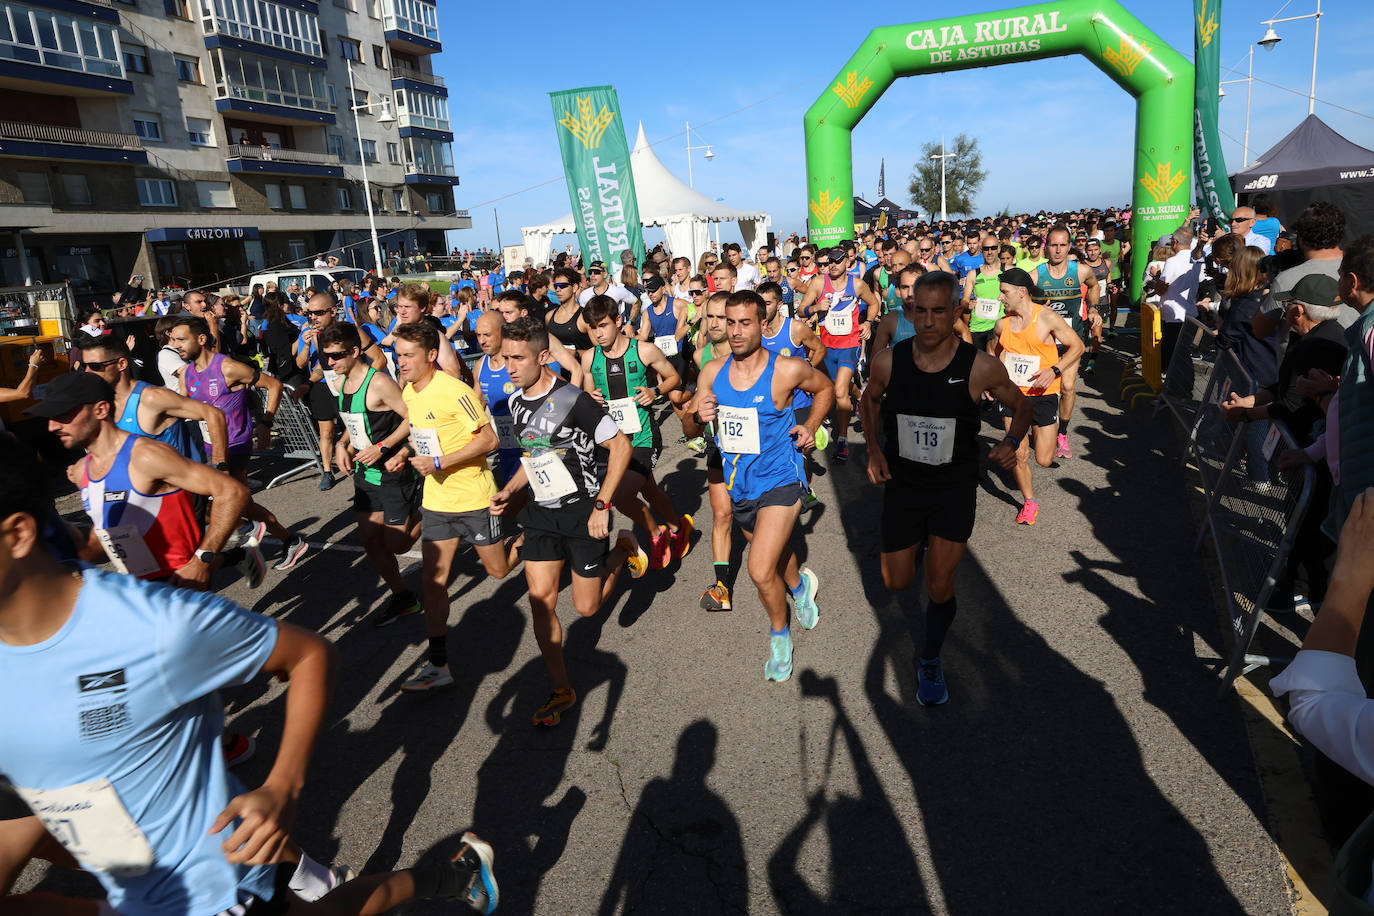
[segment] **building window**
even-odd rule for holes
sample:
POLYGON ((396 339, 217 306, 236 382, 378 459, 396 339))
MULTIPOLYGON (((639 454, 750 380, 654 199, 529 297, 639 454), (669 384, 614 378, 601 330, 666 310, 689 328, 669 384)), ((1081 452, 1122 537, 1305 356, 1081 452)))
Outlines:
POLYGON ((275 183, 270 183, 265 186, 265 193, 267 204, 270 209, 277 210, 283 209, 283 198, 281 186, 275 183))
POLYGON ((181 19, 190 19, 189 11, 190 7, 189 0, 164 0, 164 6, 165 10, 168 14, 181 19))
POLYGON ((381 12, 379 0, 365 0, 367 15, 374 19, 381 19, 381 12))
POLYGON ((334 6, 350 11, 356 11, 355 0, 333 0, 334 6))
POLYGON ((338 134, 331 133, 327 135, 327 143, 329 153, 342 160, 344 157, 344 150, 343 137, 338 134))
POLYGON ((352 61, 361 61, 361 42, 356 40, 349 39, 342 36, 337 36, 340 57, 352 61))
POLYGON ((369 107, 369 93, 365 90, 355 90, 353 92, 353 106, 358 109, 365 110, 369 107))
POLYGON ((360 141, 361 149, 363 158, 369 163, 373 163, 377 162, 376 141, 365 139, 360 141))
POLYGON ((384 50, 382 46, 373 45, 372 47, 374 64, 377 68, 386 69, 384 50))
POLYGON ((336 188, 339 209, 344 210, 352 210, 353 208, 350 188, 345 187, 336 188))
POLYGON ((178 81, 201 84, 203 81, 201 76, 200 59, 192 58, 175 55, 175 61, 178 81))
POLYGON ((150 64, 147 49, 141 46, 125 44, 123 48, 123 58, 126 71, 130 73, 139 73, 146 74, 150 73, 150 64))
POLYGON ((303 260, 307 254, 306 240, 292 239, 288 241, 288 256, 293 261, 303 260))
POLYGON ((90 19, 76 18, 63 13, 0 2, 0 58, 93 74, 123 78, 125 74, 116 28, 90 19))
POLYGON ((306 196, 304 186, 298 185, 289 185, 288 188, 290 205, 292 209, 306 209, 306 196))
POLYGON ((391 191, 393 208, 395 211, 402 212, 406 209, 405 204, 405 192, 401 190, 395 190, 391 191))
POLYGON ((316 15, 306 11, 263 0, 203 0, 202 7, 203 31, 207 34, 218 33, 315 57, 322 57, 322 44, 316 15))
POLYGON ((450 125, 447 98, 427 92, 407 92, 397 89, 394 94, 402 126, 418 126, 436 130, 449 131, 450 125))
POLYGON ((175 185, 170 179, 150 179, 138 178, 136 182, 139 201, 142 206, 158 206, 169 207, 177 205, 175 185))
POLYGON ((429 192, 426 197, 427 206, 430 211, 435 213, 442 212, 445 208, 445 202, 443 194, 439 192, 429 192))
POLYGON ((51 190, 46 173, 40 172, 19 172, 18 176, 20 189, 25 203, 43 203, 50 204, 52 200, 51 190))
POLYGON ((164 141, 160 120, 157 115, 141 113, 134 116, 134 127, 136 135, 142 140, 147 141, 160 142, 164 141))
POLYGON ((451 146, 448 142, 413 137, 404 139, 405 147, 406 172, 414 174, 454 175, 451 146))
POLYGON ((337 107, 338 103, 334 87, 332 84, 327 84, 327 95, 329 107, 337 107))
POLYGON ((235 205, 228 181, 196 181, 196 188, 201 208, 231 208, 235 205))
POLYGON ((396 29, 437 42, 440 40, 437 22, 437 10, 435 5, 421 0, 389 0, 384 18, 384 29, 389 30, 396 29))
POLYGON ((93 203, 92 197, 86 176, 81 174, 62 174, 61 179, 65 201, 68 206, 87 206, 93 203))
POLYGON ((216 97, 254 101, 316 111, 328 111, 325 76, 323 71, 268 58, 242 54, 222 48, 214 52, 216 97))
POLYGON ((196 146, 213 146, 212 122, 207 119, 192 117, 187 117, 187 128, 190 144, 196 146))
POLYGON ((386 145, 388 162, 392 164, 400 164, 399 151, 399 144, 389 141, 386 145))

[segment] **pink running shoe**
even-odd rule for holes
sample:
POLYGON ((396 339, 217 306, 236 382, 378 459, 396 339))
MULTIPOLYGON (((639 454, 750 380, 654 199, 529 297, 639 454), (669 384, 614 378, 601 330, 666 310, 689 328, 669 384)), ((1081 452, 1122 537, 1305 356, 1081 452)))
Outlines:
POLYGON ((1057 442, 1055 456, 1057 458, 1073 458, 1069 445, 1067 435, 1063 433, 1057 434, 1057 442))
POLYGON ((1016 524, 1034 525, 1036 521, 1038 512, 1038 503, 1033 499, 1027 499, 1024 503, 1016 518, 1016 524))

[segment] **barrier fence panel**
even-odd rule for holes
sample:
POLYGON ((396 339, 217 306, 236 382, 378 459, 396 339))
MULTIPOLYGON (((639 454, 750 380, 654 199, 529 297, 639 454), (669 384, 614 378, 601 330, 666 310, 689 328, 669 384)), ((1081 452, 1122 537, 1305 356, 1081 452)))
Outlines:
POLYGON ((1260 666, 1288 660, 1249 653, 1266 610, 1273 606, 1274 589, 1284 571, 1315 488, 1314 467, 1305 464, 1295 471, 1283 473, 1276 464, 1283 452, 1298 445, 1284 423, 1265 421, 1255 424, 1263 434, 1259 448, 1250 448, 1251 436, 1237 436, 1221 472, 1208 508, 1206 533, 1210 532, 1216 553, 1231 626, 1232 649, 1219 692, 1224 697, 1235 678, 1260 666))
POLYGON ((1198 468, 1206 497, 1211 502, 1220 478, 1241 434, 1241 426, 1228 419, 1221 405, 1233 392, 1244 398, 1255 393, 1254 382, 1232 350, 1224 350, 1219 353, 1198 403, 1197 412, 1186 442, 1185 456, 1191 454, 1198 468))
POLYGON ((1157 394, 1162 389, 1162 332, 1161 315, 1158 308, 1141 308, 1141 336, 1140 341, 1141 363, 1141 374, 1150 389, 1157 394))
MULTIPOLYGON (((1193 318, 1189 318, 1184 324, 1174 348, 1164 380, 1159 403, 1170 411, 1184 431, 1191 431, 1216 359, 1217 349, 1215 332, 1193 318)), ((1185 448, 1184 459, 1189 454, 1185 448)))
MULTIPOLYGON (((301 475, 314 471, 318 471, 322 468, 317 426, 304 404, 291 396, 292 386, 285 386, 285 391, 280 401, 273 425, 273 433, 279 443, 279 447, 255 453, 284 458, 290 460, 299 459, 300 463, 272 479, 264 489, 268 489, 301 475)), ((264 400, 266 394, 260 389, 255 389, 264 400)))

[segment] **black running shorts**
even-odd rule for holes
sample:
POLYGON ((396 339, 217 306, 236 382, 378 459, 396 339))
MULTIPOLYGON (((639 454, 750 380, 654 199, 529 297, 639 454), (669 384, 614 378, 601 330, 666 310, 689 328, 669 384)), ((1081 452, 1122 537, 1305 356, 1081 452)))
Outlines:
POLYGON ((354 511, 363 514, 382 513, 384 524, 391 526, 404 525, 408 519, 419 512, 423 480, 418 475, 406 474, 399 481, 380 484, 373 484, 366 481, 362 473, 355 471, 352 505, 354 511))
POLYGON ((881 552, 896 553, 913 547, 932 536, 959 543, 966 543, 972 534, 975 518, 977 487, 964 485, 916 486, 895 476, 885 484, 881 525, 881 552))
MULTIPOLYGON (((1033 415, 1032 426, 1037 427, 1057 426, 1059 419, 1059 394, 1036 396, 1024 395, 1025 399, 1031 403, 1033 415)), ((1008 418, 1014 416, 1014 411, 999 402, 999 411, 1002 416, 1008 418)))
MULTIPOLYGON (((610 546, 609 538, 593 539, 588 532, 587 523, 594 507, 593 501, 588 499, 578 503, 553 509, 546 508, 532 501, 521 510, 518 520, 526 537, 520 554, 525 562, 556 561, 566 562, 572 575, 587 578, 599 578, 610 546)), ((614 513, 610 513, 610 528, 614 528, 614 513)))

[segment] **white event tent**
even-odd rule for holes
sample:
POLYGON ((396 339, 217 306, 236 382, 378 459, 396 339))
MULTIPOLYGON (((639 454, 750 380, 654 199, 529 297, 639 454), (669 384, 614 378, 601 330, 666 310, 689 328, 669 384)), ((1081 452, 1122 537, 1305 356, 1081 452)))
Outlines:
MULTIPOLYGON (((681 256, 690 258, 694 270, 700 256, 709 246, 709 222, 738 222, 746 251, 752 251, 764 239, 769 221, 767 213, 733 208, 712 199, 682 182, 661 163, 648 143, 641 122, 630 160, 642 226, 658 226, 664 229, 668 248, 674 257, 681 256)), ((527 257, 537 266, 549 263, 554 235, 576 233, 574 216, 570 213, 565 217, 540 226, 521 227, 527 257)))

